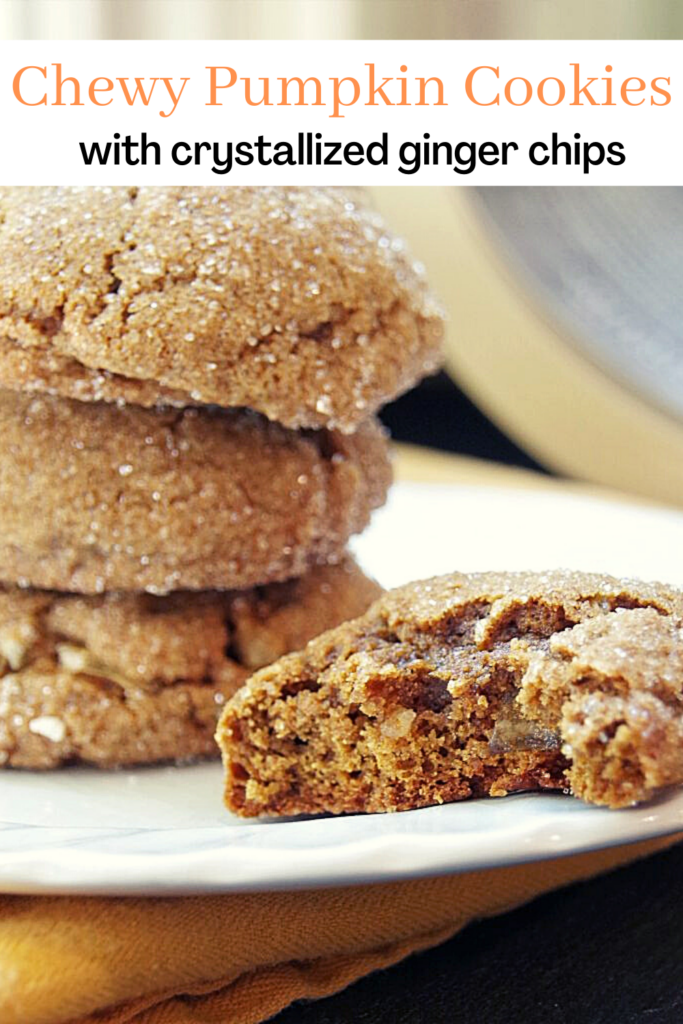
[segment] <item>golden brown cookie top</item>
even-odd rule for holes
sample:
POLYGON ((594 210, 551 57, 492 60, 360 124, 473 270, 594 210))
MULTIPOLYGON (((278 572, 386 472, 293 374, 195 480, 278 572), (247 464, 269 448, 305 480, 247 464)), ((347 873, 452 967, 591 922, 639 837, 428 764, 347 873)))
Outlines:
POLYGON ((252 411, 209 408, 149 409, 0 391, 0 579, 31 586, 88 593, 110 590, 146 590, 159 593, 175 590, 243 588, 301 575, 313 564, 340 558, 349 536, 365 527, 372 509, 383 503, 391 477, 386 438, 377 421, 369 421, 350 436, 325 430, 304 432, 287 429, 252 411))
POLYGON ((527 624, 531 630, 540 620, 553 624, 553 631, 616 608, 654 607, 666 612, 683 612, 683 593, 667 585, 592 573, 559 569, 542 572, 508 572, 454 573, 408 584, 386 594, 377 609, 391 627, 448 629, 453 621, 472 615, 477 619, 475 639, 478 646, 485 647, 505 636, 524 632, 527 624))
MULTIPOLYGON (((524 643, 524 638, 566 637, 564 630, 588 619, 602 617, 618 609, 650 608, 683 621, 683 593, 666 585, 573 571, 556 570, 547 572, 455 573, 414 582, 383 594, 361 618, 342 625, 311 642, 305 650, 255 676, 249 686, 267 686, 291 673, 328 672, 354 678, 360 685, 378 671, 400 675, 406 657, 412 658, 427 650, 443 659, 443 677, 450 678, 454 651, 461 669, 461 651, 486 652, 501 644, 524 643)), ((640 658, 649 664, 647 644, 641 635, 638 649, 640 658)), ((630 658, 633 665, 636 653, 631 646, 630 658)))
POLYGON ((49 392, 85 399, 248 406, 291 427, 334 427, 349 432, 383 404, 438 367, 442 324, 440 311, 427 290, 422 273, 377 215, 363 206, 357 194, 334 188, 237 187, 39 187, 0 189, 0 385, 49 392))

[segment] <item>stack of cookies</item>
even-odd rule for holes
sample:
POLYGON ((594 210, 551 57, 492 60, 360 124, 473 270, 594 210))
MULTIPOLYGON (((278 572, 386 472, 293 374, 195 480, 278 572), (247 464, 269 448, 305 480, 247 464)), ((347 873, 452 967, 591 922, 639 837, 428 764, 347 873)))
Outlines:
POLYGON ((218 755, 213 735, 221 707, 251 672, 368 607, 379 591, 346 554, 346 544, 384 500, 391 479, 387 443, 374 414, 379 406, 437 367, 442 326, 439 311, 399 244, 355 194, 335 189, 233 188, 15 188, 0 191, 0 429, 3 440, 0 464, 0 765, 46 768, 77 761, 112 766, 218 755))

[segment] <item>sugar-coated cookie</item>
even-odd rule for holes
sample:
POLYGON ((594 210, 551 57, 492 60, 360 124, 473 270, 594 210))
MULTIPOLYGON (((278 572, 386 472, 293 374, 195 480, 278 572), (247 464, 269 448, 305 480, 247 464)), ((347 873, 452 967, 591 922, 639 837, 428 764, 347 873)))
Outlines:
POLYGON ((333 428, 351 432, 383 404, 438 367, 442 325, 441 311, 428 292, 420 270, 358 193, 336 188, 239 187, 16 187, 0 189, 0 386, 59 394, 83 400, 124 400, 142 405, 215 403, 224 407, 248 406, 290 427, 333 428))
POLYGON ((110 766, 219 755, 213 737, 220 708, 252 670, 303 644, 319 631, 363 612, 381 590, 347 555, 339 565, 314 568, 302 578, 242 592, 183 592, 164 597, 140 594, 109 594, 97 598, 4 587, 0 591, 0 765, 29 768, 50 768, 75 761, 110 766))
POLYGON ((143 590, 160 593, 178 589, 242 588, 301 575, 313 564, 339 558, 350 535, 366 526, 372 509, 383 503, 391 476, 385 433, 376 421, 367 422, 353 436, 327 431, 296 432, 282 427, 253 412, 212 408, 166 410, 83 402, 0 391, 0 579, 24 585, 68 591, 143 590))

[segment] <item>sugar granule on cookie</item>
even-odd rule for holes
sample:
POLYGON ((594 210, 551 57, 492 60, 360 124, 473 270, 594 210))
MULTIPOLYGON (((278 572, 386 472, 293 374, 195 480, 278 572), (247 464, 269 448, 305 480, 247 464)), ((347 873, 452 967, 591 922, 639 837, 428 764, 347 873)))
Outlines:
POLYGON ((5 587, 0 590, 0 765, 22 768, 53 768, 65 763, 84 762, 104 767, 219 756, 213 736, 221 707, 253 670, 304 644, 313 635, 365 610, 381 591, 347 555, 339 565, 318 567, 299 579, 237 592, 181 592, 163 597, 141 594, 112 594, 88 597, 5 587))
POLYGON ((523 790, 567 790, 590 802, 616 808, 647 799, 660 788, 683 781, 683 593, 664 586, 582 573, 580 572, 455 574, 412 584, 382 596, 361 618, 327 632, 306 647, 255 674, 225 707, 217 733, 225 766, 227 808, 243 816, 405 810, 485 795, 500 796, 523 790))

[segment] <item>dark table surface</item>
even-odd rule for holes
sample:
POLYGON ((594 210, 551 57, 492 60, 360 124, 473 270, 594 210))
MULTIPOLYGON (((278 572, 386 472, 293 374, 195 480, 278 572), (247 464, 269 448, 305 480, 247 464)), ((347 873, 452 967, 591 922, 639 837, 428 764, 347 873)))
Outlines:
POLYGON ((571 1024, 679 1024, 683 1019, 683 845, 598 878, 549 894, 509 914, 472 925, 440 947, 412 957, 387 970, 366 977, 344 991, 320 1002, 293 1005, 274 1019, 274 1024, 571 1024))
MULTIPOLYGON (((368 977, 329 999, 290 1007, 274 1019, 274 1024, 683 1024, 683 845, 604 876, 542 897, 510 914, 472 925, 445 944, 368 977)), ((396 438, 529 468, 541 469, 493 426, 444 376, 439 376, 386 409, 383 417, 396 438)))

